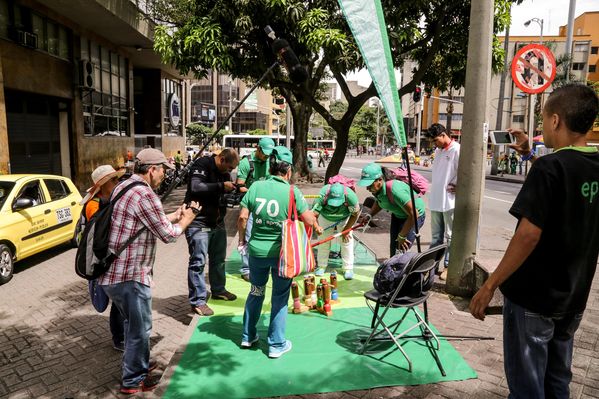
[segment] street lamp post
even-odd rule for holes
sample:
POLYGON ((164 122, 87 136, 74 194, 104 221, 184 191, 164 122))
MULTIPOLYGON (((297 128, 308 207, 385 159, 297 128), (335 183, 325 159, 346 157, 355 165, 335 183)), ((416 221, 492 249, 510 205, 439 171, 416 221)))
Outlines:
POLYGON ((543 42, 543 32, 544 20, 542 19, 537 18, 534 18, 530 19, 524 23, 524 26, 527 27, 529 26, 531 22, 536 22, 540 27, 540 44, 544 43, 543 42))

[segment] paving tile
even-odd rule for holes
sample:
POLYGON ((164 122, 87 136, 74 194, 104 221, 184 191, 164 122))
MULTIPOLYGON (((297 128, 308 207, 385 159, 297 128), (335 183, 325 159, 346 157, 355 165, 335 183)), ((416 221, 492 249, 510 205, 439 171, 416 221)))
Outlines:
MULTIPOLYGON (((73 275, 71 266, 76 252, 72 248, 51 252, 36 263, 24 259, 12 282, 2 287, 2 294, 14 299, 10 302, 0 302, 0 397, 31 398, 45 397, 52 398, 75 397, 119 398, 121 354, 112 350, 108 322, 108 313, 97 314, 89 304, 86 282, 73 275), (31 281, 40 282, 32 286, 31 281)), ((429 301, 430 320, 444 335, 457 335, 493 337, 494 341, 450 341, 478 373, 479 379, 473 380, 405 387, 390 387, 315 395, 290 396, 285 399, 428 398, 484 399, 506 398, 507 386, 503 369, 502 328, 502 315, 488 316, 483 323, 473 319, 467 311, 468 299, 447 296, 444 292, 434 292, 429 301)), ((166 366, 179 346, 192 319, 187 303, 186 262, 186 244, 183 238, 176 243, 167 245, 159 243, 155 273, 152 350, 162 365, 166 366)), ((599 397, 599 275, 596 274, 584 317, 574 342, 572 397, 584 398, 599 397)), ((381 213, 381 227, 359 234, 367 245, 383 256, 387 253, 388 216, 381 213)), ((185 189, 178 189, 165 205, 165 209, 182 199, 185 189)), ((227 224, 234 234, 234 211, 228 215, 227 224)), ((307 193, 316 193, 320 187, 300 187, 307 193)), ((431 233, 425 229, 423 235, 425 242, 431 233)), ((505 233, 506 243, 511 234, 505 233)), ((359 195, 366 193, 359 188, 359 195)))

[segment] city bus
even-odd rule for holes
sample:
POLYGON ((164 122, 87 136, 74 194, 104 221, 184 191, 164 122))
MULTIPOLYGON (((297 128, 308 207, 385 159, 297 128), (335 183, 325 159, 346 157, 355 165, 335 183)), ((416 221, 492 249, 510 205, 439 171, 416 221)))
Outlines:
MULTIPOLYGON (((286 145, 286 136, 282 135, 260 135, 238 134, 229 134, 223 136, 222 144, 223 148, 226 147, 234 148, 239 153, 240 157, 250 154, 257 149, 259 139, 266 137, 273 139, 275 141, 275 145, 286 145)), ((291 145, 293 148, 293 135, 291 138, 291 145)))
MULTIPOLYGON (((248 155, 255 151, 261 138, 266 137, 273 139, 275 141, 275 145, 286 145, 286 135, 260 135, 238 134, 223 135, 222 144, 223 148, 228 147, 235 148, 241 157, 248 155)), ((318 149, 327 149, 331 157, 335 147, 335 140, 314 140, 310 139, 307 143, 307 151, 314 159, 318 159, 318 149)), ((294 148, 294 137, 291 135, 291 148, 294 148)))
POLYGON ((325 139, 319 140, 309 139, 307 142, 307 151, 308 155, 311 155, 313 159, 318 159, 318 152, 321 148, 323 150, 326 149, 329 153, 329 157, 331 157, 335 149, 335 140, 329 139, 325 139))

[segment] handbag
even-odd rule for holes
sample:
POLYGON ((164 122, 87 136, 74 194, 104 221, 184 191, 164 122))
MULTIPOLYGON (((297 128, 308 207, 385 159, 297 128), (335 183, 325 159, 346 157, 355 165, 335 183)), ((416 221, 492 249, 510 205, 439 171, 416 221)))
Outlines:
POLYGON ((288 217, 282 224, 282 242, 278 270, 278 275, 283 278, 293 278, 301 274, 314 271, 315 265, 315 260, 313 251, 310 242, 312 234, 312 228, 306 225, 298 219, 297 211, 294 194, 294 186, 290 186, 288 217))
POLYGON ((100 313, 104 312, 108 306, 109 298, 105 292, 101 285, 98 284, 96 279, 88 281, 89 292, 92 304, 96 311, 100 313))

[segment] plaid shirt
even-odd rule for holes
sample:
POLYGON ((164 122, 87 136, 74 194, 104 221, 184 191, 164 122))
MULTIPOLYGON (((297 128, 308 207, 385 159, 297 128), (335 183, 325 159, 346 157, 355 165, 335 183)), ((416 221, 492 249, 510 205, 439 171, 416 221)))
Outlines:
MULTIPOLYGON (((112 222, 109 238, 109 249, 114 252, 133 235, 143 228, 148 228, 142 234, 129 245, 113 263, 107 272, 98 278, 99 285, 106 285, 115 284, 127 281, 135 281, 151 287, 154 260, 156 251, 156 236, 166 243, 173 242, 182 234, 181 226, 171 223, 164 212, 160 199, 152 190, 149 185, 139 185, 130 189, 118 200, 113 209, 112 222)), ((145 181, 138 175, 134 174, 127 180, 118 185, 113 191, 112 196, 131 183, 138 181, 145 181)))

